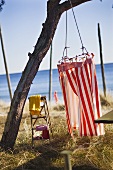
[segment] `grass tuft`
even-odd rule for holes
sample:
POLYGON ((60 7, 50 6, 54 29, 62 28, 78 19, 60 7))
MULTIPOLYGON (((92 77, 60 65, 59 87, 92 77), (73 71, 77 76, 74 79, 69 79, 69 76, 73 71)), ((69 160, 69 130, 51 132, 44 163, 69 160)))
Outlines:
MULTIPOLYGON (((111 124, 105 125, 105 135, 97 137, 79 137, 76 129, 75 140, 72 139, 69 134, 67 128, 66 120, 65 111, 64 105, 60 104, 57 104, 51 107, 50 111, 51 119, 53 133, 53 137, 49 142, 48 140, 42 141, 35 141, 35 146, 36 147, 32 148, 31 143, 31 132, 30 117, 28 109, 28 102, 25 107, 24 113, 22 118, 20 127, 14 150, 3 151, 0 147, 0 169, 3 170, 42 170, 40 169, 49 170, 64 170, 64 165, 65 163, 63 155, 59 154, 64 150, 68 150, 72 151, 70 158, 73 169, 74 170, 113 170, 113 125, 111 124)), ((106 110, 113 109, 113 98, 108 95, 105 99, 101 94, 100 96, 102 108, 106 107, 106 110)), ((2 136, 4 126, 6 118, 6 113, 0 117, 0 126, 1 124, 0 132, 0 136, 2 136)), ((0 112, 3 112, 5 104, 2 109, 0 108, 0 112)), ((0 107, 3 107, 1 103, 0 107)))
POLYGON ((113 96, 109 93, 107 93, 106 98, 101 92, 100 97, 101 105, 105 107, 105 106, 109 106, 113 107, 113 96))

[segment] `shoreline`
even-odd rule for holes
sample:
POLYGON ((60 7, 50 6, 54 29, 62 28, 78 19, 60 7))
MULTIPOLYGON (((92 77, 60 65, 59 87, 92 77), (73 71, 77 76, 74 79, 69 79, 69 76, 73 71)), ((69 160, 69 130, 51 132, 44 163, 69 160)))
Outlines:
MULTIPOLYGON (((12 72, 14 73, 9 73, 9 75, 18 74, 22 74, 22 72, 12 72)), ((49 71, 49 67, 48 69, 39 69, 39 71, 37 72, 49 71)), ((104 64, 104 65, 113 64, 113 62, 107 62, 105 63, 104 64)), ((6 75, 6 73, 2 73, 1 75, 0 73, 0 76, 2 76, 6 75)), ((98 64, 100 63, 95 63, 96 66, 102 65, 100 64, 102 63, 98 64)), ((56 68, 52 68, 52 70, 58 70, 57 67, 56 68)))
MULTIPOLYGON (((101 94, 103 93, 100 93, 100 97, 101 107, 102 114, 108 113, 106 112, 109 111, 112 109, 113 109, 113 95, 109 93, 107 93, 106 98, 101 94)), ((2 100, 0 100, 0 116, 7 116, 8 111, 9 113, 10 106, 10 102, 6 102, 2 100)), ((48 107, 51 113, 51 110, 54 110, 55 112, 54 107, 56 107, 57 112, 60 111, 60 107, 58 111, 57 107, 62 106, 64 107, 64 103, 63 100, 59 100, 58 103, 55 103, 54 99, 51 103, 50 105, 49 101, 47 101, 48 107)), ((29 100, 27 99, 25 104, 24 107, 23 114, 25 113, 29 113, 29 100)))

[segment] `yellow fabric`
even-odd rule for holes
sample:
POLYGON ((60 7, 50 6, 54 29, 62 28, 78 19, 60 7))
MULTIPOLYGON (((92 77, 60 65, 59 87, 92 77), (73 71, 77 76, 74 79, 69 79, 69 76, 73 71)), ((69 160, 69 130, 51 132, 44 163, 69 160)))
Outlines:
POLYGON ((29 110, 32 116, 33 115, 39 115, 40 113, 41 107, 40 106, 40 102, 41 96, 39 95, 35 95, 37 96, 30 96, 29 101, 29 110))

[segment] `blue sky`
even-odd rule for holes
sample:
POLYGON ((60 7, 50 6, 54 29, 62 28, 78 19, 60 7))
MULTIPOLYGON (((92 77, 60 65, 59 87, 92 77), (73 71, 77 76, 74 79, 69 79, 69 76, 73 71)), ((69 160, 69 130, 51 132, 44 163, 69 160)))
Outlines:
MULTIPOLYGON (((9 73, 13 73, 22 72, 28 60, 28 52, 32 52, 38 38, 41 32, 42 27, 42 23, 44 23, 46 19, 47 4, 47 0, 9 0, 11 1, 6 0, 4 7, 3 5, 3 10, 0 14, 0 22, 4 44, 9 73)), ((94 59, 96 64, 100 63, 99 48, 98 41, 97 24, 100 23, 101 34, 103 47, 103 55, 104 63, 108 63, 113 62, 113 7, 112 9, 113 0, 102 0, 102 2, 99 0, 93 0, 90 2, 85 3, 74 8, 74 10, 80 32, 84 45, 90 53, 92 51, 95 55, 94 59)), ((65 45, 65 12, 61 18, 56 31, 53 41, 53 62, 52 67, 57 69, 57 63, 61 58, 63 54, 63 50, 65 45)), ((68 12, 68 32, 67 36, 69 49, 68 50, 68 56, 71 57, 81 53, 81 46, 76 27, 71 9, 68 12)), ((50 53, 49 50, 47 54, 41 63, 40 70, 45 69, 49 69, 49 61, 50 53)), ((0 74, 4 74, 5 72, 2 53, 0 48, 0 74)))

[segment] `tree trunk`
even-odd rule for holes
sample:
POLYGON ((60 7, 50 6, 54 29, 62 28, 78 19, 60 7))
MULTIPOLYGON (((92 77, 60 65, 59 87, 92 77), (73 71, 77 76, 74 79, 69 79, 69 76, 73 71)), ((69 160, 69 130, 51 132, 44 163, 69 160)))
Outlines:
MULTIPOLYGON (((49 0, 47 3, 47 17, 45 22, 43 25, 42 31, 38 40, 35 46, 33 53, 28 53, 29 59, 25 68, 22 74, 21 78, 15 91, 14 94, 11 104, 9 113, 8 114, 6 122, 0 145, 1 145, 1 147, 7 150, 8 148, 13 149, 15 143, 19 128, 22 116, 22 114, 25 102, 33 80, 35 76, 38 71, 40 64, 48 51, 55 33, 58 23, 62 13, 67 10, 71 8, 70 2, 68 1, 64 2, 60 4, 61 0, 49 0)), ((89 0, 71 0, 73 7, 74 7, 84 2, 91 1, 89 0)))

